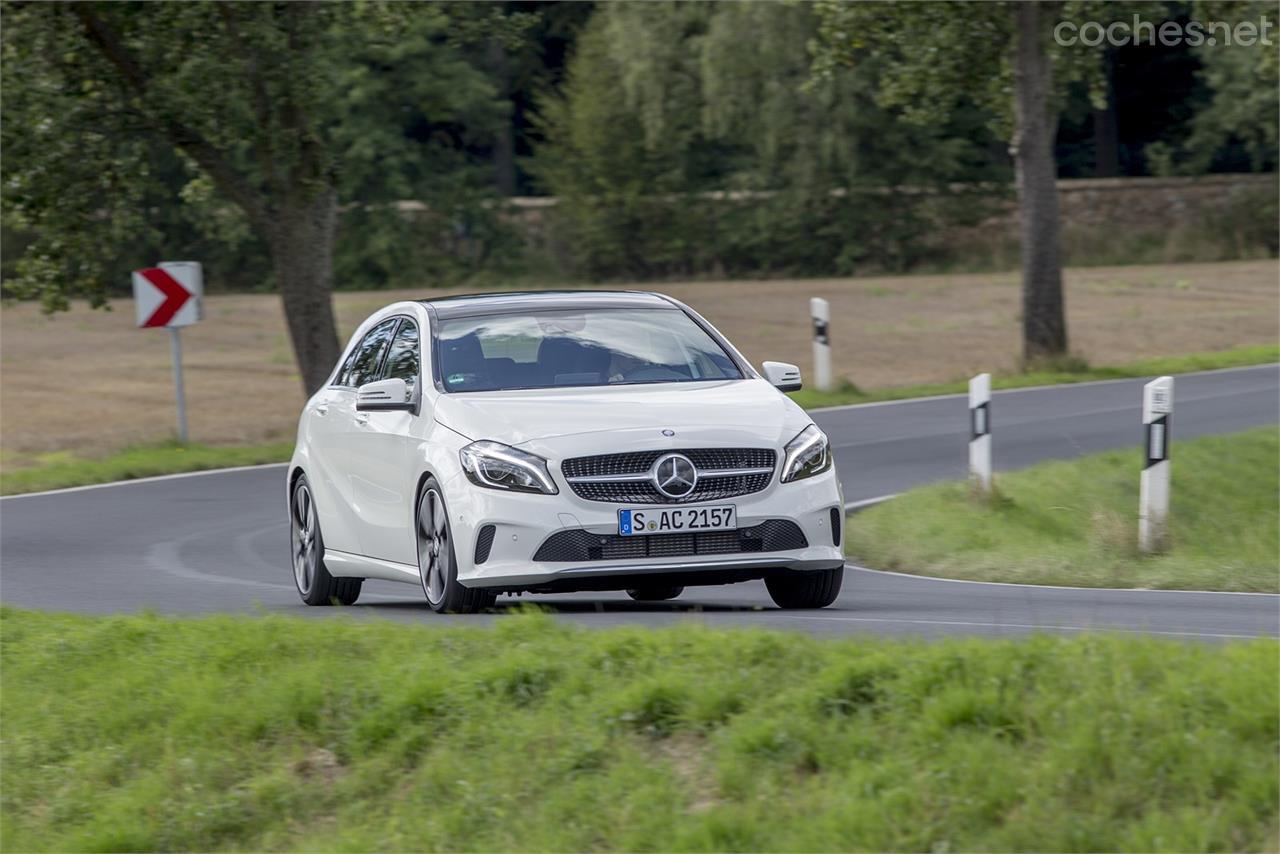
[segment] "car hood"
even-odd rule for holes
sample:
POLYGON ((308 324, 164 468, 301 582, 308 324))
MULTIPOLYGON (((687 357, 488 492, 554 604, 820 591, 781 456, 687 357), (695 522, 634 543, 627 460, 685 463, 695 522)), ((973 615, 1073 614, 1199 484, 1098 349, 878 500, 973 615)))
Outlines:
POLYGON ((776 445, 787 441, 812 421, 803 410, 761 378, 730 381, 441 394, 436 400, 435 419, 469 439, 491 439, 557 457, 567 453, 593 453, 622 448, 681 446, 693 441, 722 446, 744 443, 776 445), (664 436, 662 430, 671 430, 675 436, 664 436))

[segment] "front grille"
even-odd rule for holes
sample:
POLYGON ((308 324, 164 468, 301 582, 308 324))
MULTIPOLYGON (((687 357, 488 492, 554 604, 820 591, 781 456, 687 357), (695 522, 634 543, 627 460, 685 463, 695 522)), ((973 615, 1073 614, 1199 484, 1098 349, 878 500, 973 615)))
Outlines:
POLYGON ((587 500, 616 503, 643 504, 685 503, 720 500, 761 491, 767 487, 773 476, 775 451, 763 448, 706 448, 692 449, 640 451, 565 459, 560 466, 575 494, 587 500), (695 489, 687 496, 673 500, 659 492, 650 480, 622 481, 586 481, 574 479, 646 474, 657 459, 668 453, 679 453, 689 458, 698 470, 699 479, 695 489), (767 472, 719 477, 708 475, 712 471, 767 468, 767 472))
POLYGON ((627 536, 594 534, 580 529, 557 531, 544 541, 533 557, 533 561, 566 562, 682 557, 689 556, 787 551, 807 547, 807 540, 797 524, 789 520, 769 520, 755 526, 736 530, 693 533, 638 535, 627 536))

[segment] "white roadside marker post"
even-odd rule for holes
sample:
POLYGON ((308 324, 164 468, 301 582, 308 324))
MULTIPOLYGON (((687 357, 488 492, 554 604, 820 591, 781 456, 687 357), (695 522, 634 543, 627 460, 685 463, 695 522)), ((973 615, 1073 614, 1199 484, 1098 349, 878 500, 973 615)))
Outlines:
POLYGON ((1139 551, 1148 554, 1164 551, 1168 544, 1167 520, 1170 495, 1170 464, 1169 459, 1170 419, 1173 403, 1174 379, 1168 375, 1146 384, 1143 391, 1144 463, 1140 483, 1139 533, 1139 551))
POLYGON ((813 348, 815 385, 819 390, 828 391, 832 388, 831 359, 829 335, 829 304, 827 300, 815 297, 810 299, 810 307, 813 329, 813 348))
POLYGON ((969 380, 969 411, 970 423, 969 464, 970 480, 983 496, 990 496, 992 488, 992 466, 990 424, 990 374, 982 373, 969 380))

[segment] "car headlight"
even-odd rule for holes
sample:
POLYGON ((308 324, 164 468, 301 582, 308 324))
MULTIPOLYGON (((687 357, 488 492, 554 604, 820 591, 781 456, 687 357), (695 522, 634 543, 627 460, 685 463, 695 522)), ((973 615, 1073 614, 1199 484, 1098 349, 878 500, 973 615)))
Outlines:
POLYGON ((558 490, 549 473, 546 460, 501 443, 489 440, 481 440, 468 445, 459 452, 462 466, 469 480, 479 486, 502 490, 551 494, 557 494, 558 490))
POLYGON ((788 482, 810 477, 826 471, 832 466, 832 458, 827 437, 816 425, 810 424, 786 445, 781 482, 788 482))

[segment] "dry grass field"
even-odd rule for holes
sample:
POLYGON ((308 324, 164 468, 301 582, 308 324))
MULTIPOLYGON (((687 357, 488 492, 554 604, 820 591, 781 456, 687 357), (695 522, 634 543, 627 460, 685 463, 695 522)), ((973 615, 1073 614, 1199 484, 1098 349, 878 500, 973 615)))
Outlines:
MULTIPOLYGON (((688 302, 730 336, 755 364, 767 357, 810 367, 808 298, 819 295, 831 301, 835 373, 869 389, 953 380, 980 371, 1012 371, 1019 355, 1019 287, 1016 273, 843 279, 673 283, 649 286, 688 302)), ((34 304, 8 305, 0 313, 0 467, 11 468, 55 454, 91 455, 134 443, 163 440, 175 432, 167 334, 134 328, 132 304, 120 300, 109 313, 78 306, 71 312, 46 318, 34 304)), ((1069 327, 1074 353, 1097 365, 1276 342, 1280 334, 1280 264, 1270 261, 1074 269, 1066 273, 1069 327)), ((271 295, 226 295, 207 298, 204 322, 183 332, 191 439, 212 444, 290 439, 304 398, 286 335, 279 298, 271 295)), ((440 295, 451 291, 424 289, 420 291, 343 293, 335 296, 341 333, 346 336, 371 311, 395 299, 440 295)))

